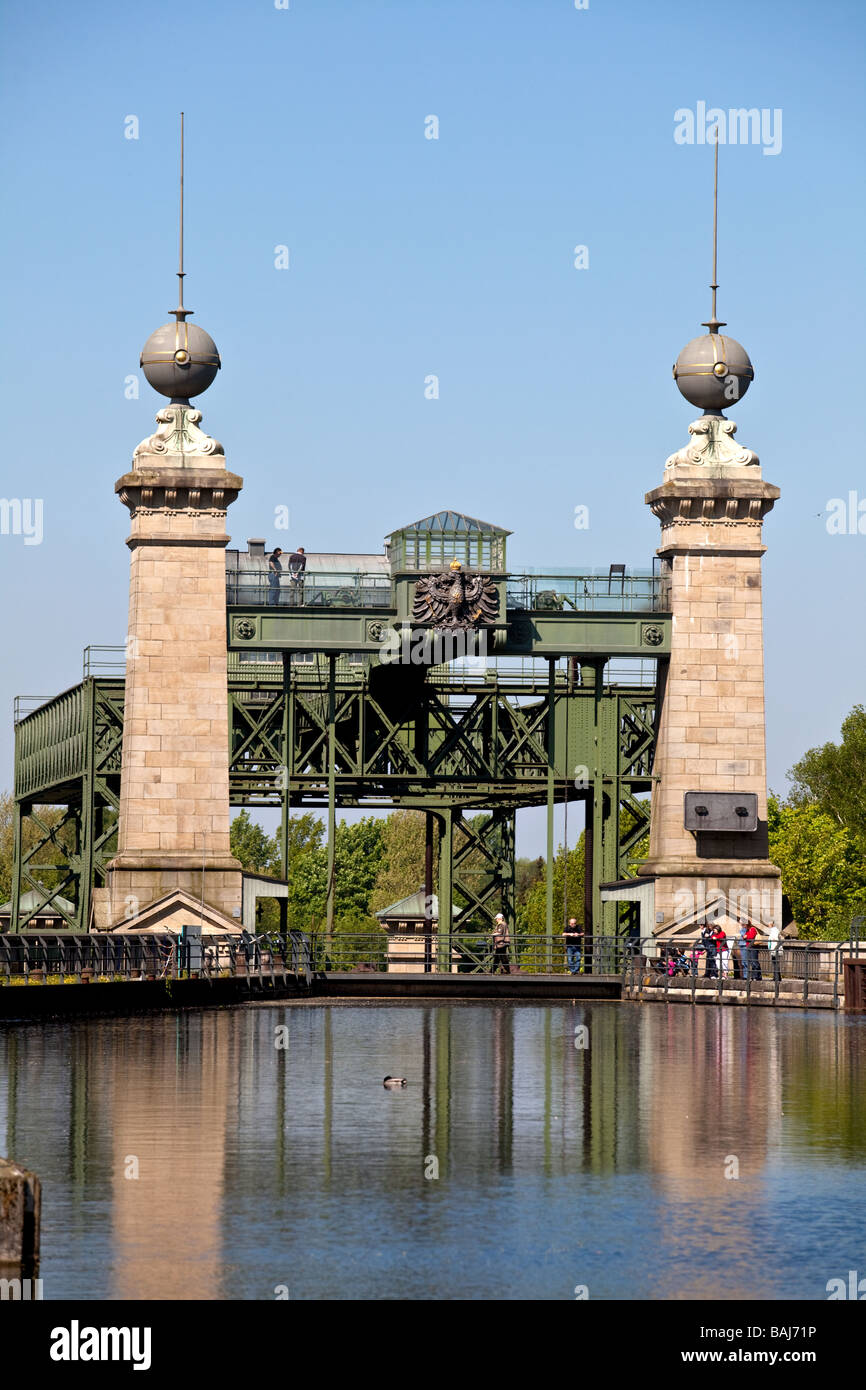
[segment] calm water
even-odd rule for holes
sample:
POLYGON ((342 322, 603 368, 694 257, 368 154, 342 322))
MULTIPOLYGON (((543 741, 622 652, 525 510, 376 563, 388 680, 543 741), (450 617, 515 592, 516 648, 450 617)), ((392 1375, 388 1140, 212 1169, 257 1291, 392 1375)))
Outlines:
POLYGON ((44 1194, 43 1275, 45 1298, 273 1299, 281 1285, 291 1298, 573 1298, 576 1285, 587 1285, 590 1298, 825 1298, 828 1279, 866 1270, 863 1181, 866 1176, 866 1023, 824 1014, 601 1003, 578 1006, 285 1006, 0 1030, 0 1150, 41 1174, 44 1194), (386 1092, 381 1079, 387 1072, 408 1076, 405 1091, 386 1092))

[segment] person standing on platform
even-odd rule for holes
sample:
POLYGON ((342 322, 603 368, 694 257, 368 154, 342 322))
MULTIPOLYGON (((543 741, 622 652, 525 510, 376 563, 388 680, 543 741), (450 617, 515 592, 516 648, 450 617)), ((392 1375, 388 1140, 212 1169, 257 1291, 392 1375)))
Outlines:
POLYGON ((728 947, 726 933, 720 921, 713 932, 713 939, 715 943, 718 958, 719 968, 719 974, 723 979, 728 973, 728 968, 730 953, 728 947))
POLYGON ((494 955, 491 973, 496 973, 500 969, 506 974, 510 973, 509 951, 510 935, 503 913, 498 913, 495 918, 493 935, 494 955))
POLYGON ((748 959, 748 974, 746 978, 761 980, 762 974, 759 963, 757 945, 757 928, 751 920, 746 925, 745 936, 748 959))
POLYGON ((742 922, 738 936, 736 948, 733 953, 734 957, 734 978, 737 978, 737 956, 739 959, 739 979, 748 980, 750 976, 750 960, 749 943, 747 935, 748 923, 742 922))
POLYGON ((268 560, 268 606, 278 606, 282 573, 281 550, 278 546, 271 553, 268 560))
POLYGON ((290 583, 290 603, 294 606, 302 606, 304 599, 304 584, 307 559, 304 548, 299 546, 289 557, 288 566, 288 571, 290 583))
POLYGON ((571 916, 563 933, 566 955, 566 963, 568 971, 573 975, 580 974, 582 949, 584 933, 583 928, 578 926, 577 919, 571 916))
POLYGON ((700 945, 706 954, 705 969, 705 978, 717 978, 717 958, 716 945, 712 929, 708 923, 704 922, 701 927, 700 940, 700 945))
POLYGON ((780 930, 775 921, 770 924, 768 935, 768 946, 773 972, 773 979, 776 984, 781 982, 781 960, 782 946, 780 930))

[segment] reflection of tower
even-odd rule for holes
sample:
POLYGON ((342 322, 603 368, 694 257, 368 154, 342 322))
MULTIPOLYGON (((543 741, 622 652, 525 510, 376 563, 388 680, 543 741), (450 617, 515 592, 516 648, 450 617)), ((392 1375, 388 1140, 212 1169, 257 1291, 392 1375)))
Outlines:
POLYGON ((768 1163, 772 1161, 784 1072, 777 1047, 778 1019, 774 1011, 719 1008, 689 1009, 672 1006, 641 1011, 637 1053, 645 1123, 645 1156, 648 1202, 664 1202, 664 1218, 658 1229, 663 1254, 653 1298, 747 1298, 755 1296, 755 1232, 764 1209, 768 1163), (715 1252, 716 1258, 696 1261, 694 1251, 715 1252))
POLYGON ((236 1126, 237 1064, 233 1043, 237 1036, 236 1015, 205 1011, 162 1020, 162 1025, 133 1025, 114 1036, 113 1074, 116 1079, 111 1115, 113 1191, 112 1218, 113 1252, 112 1297, 139 1299, 211 1299, 222 1296, 224 1221, 223 1206, 227 1126, 236 1126))
POLYGON ((171 400, 157 415, 158 429, 136 449, 131 470, 118 479, 115 490, 132 515, 128 545, 132 552, 118 852, 110 867, 108 924, 115 925, 180 889, 230 917, 241 914, 241 865, 230 855, 225 590, 226 511, 242 488, 242 479, 226 470, 222 446, 199 429, 201 414, 189 401, 209 387, 221 365, 215 344, 206 332, 186 322, 191 312, 183 307, 183 155, 181 151, 180 299, 172 323, 155 330, 143 348, 141 363, 150 385, 171 400))
POLYGON ((661 930, 701 914, 713 903, 735 915, 780 921, 780 872, 768 859, 761 577, 762 520, 780 494, 778 488, 763 481, 758 456, 735 441, 736 425, 724 416, 723 408, 743 397, 755 373, 742 345, 717 331, 725 325, 716 318, 715 224, 712 311, 707 334, 688 343, 673 370, 679 391, 704 414, 689 427, 691 442, 668 459, 662 485, 647 493, 646 500, 661 523, 662 581, 673 617, 670 653, 655 756, 650 848, 641 872, 655 877, 656 927, 661 930), (687 829, 683 798, 688 791, 699 792, 698 813, 719 817, 717 829, 687 829), (757 827, 739 831, 737 817, 750 809, 756 797, 757 827))

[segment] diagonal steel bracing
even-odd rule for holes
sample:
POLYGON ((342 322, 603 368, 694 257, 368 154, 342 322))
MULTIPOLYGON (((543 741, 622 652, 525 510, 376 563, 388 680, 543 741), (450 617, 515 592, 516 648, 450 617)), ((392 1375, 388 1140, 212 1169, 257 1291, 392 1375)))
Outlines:
MULTIPOLYGON (((601 921, 598 882, 633 871, 631 856, 647 829, 657 702, 652 688, 604 686, 600 675, 579 685, 551 673, 550 680, 519 681, 492 674, 484 681, 439 670, 363 667, 335 672, 331 699, 326 671, 311 672, 286 661, 281 669, 229 675, 230 796, 233 806, 281 807, 284 826, 290 807, 328 807, 330 791, 335 809, 408 807, 434 812, 442 828, 440 898, 457 909, 456 930, 488 930, 496 910, 513 915, 514 815, 520 807, 584 799, 592 826, 590 898, 601 921), (575 786, 575 765, 587 768, 588 785, 575 786), (489 815, 476 826, 473 811, 489 815)), ((92 889, 104 885, 106 866, 115 851, 123 721, 123 680, 93 677, 25 717, 16 728, 16 869, 13 886, 13 924, 25 925, 16 903, 31 888, 43 907, 65 896, 75 907, 60 913, 65 924, 85 930, 90 922, 92 889)))

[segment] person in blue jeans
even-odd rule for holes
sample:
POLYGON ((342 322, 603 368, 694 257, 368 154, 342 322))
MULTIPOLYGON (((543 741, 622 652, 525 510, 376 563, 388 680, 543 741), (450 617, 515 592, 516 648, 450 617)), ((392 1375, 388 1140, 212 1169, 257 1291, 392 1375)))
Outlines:
POLYGON ((583 939, 584 935, 583 928, 578 926, 577 920, 572 916, 562 934, 564 938, 567 969, 573 975, 580 973, 583 939))
POLYGON ((278 547, 273 550, 268 559, 268 606, 279 606, 280 590, 283 568, 281 560, 282 550, 278 547))

